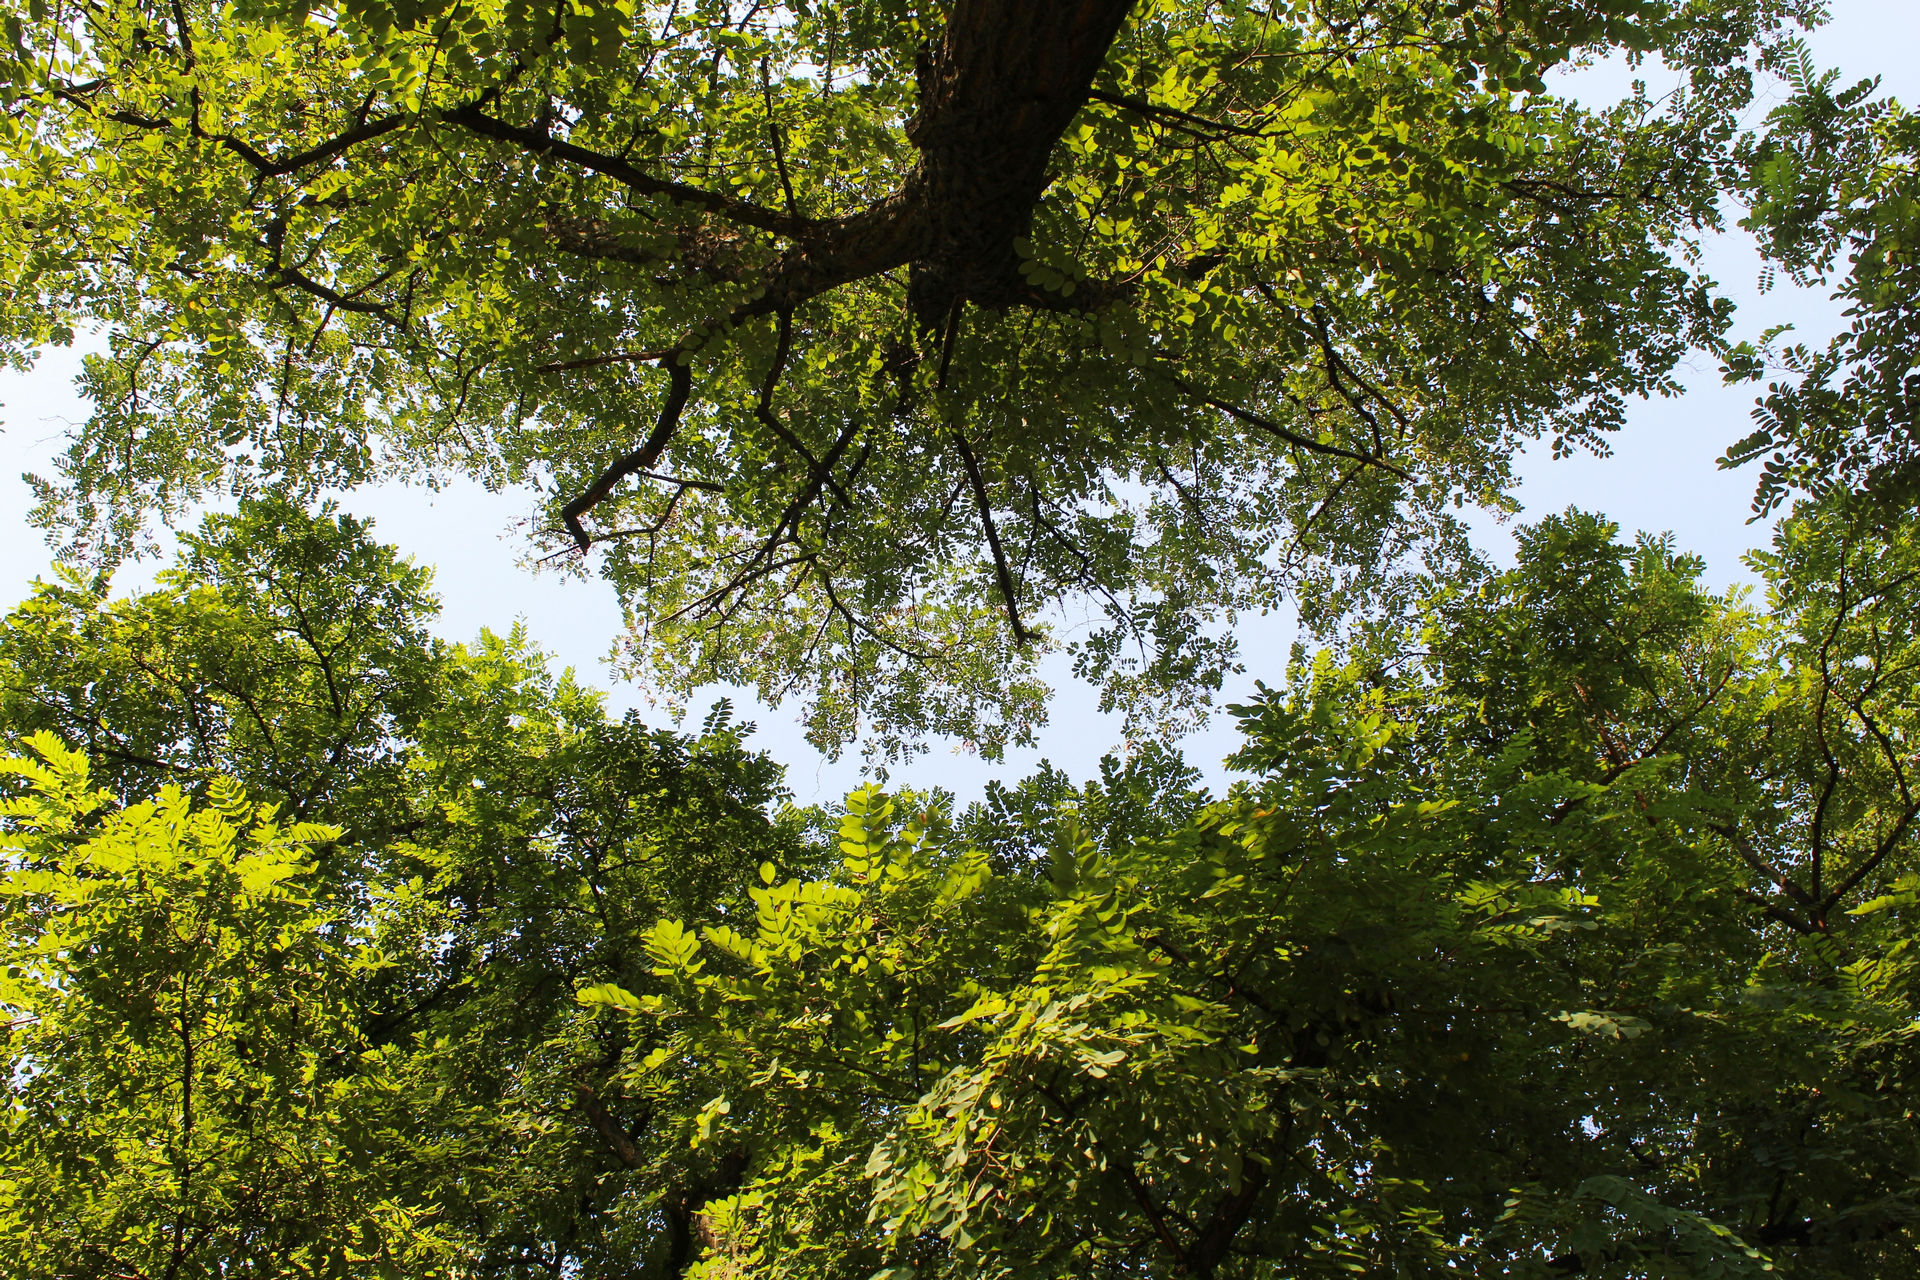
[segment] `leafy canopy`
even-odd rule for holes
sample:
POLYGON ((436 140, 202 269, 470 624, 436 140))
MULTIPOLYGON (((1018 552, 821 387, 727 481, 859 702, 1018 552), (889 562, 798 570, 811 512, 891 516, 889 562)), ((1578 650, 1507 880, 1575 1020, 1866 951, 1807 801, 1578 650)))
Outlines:
POLYGON ((804 818, 784 808, 777 767, 748 751, 722 708, 693 739, 607 718, 598 696, 552 674, 519 638, 485 636, 472 648, 427 639, 434 603, 425 575, 349 520, 264 502, 209 521, 152 590, 120 598, 78 575, 42 587, 0 624, 0 731, 40 757, 5 776, 20 783, 0 894, 6 992, 0 1215, 10 1275, 428 1276, 456 1256, 484 1274, 558 1247, 620 1275, 646 1255, 658 1217, 621 1225, 631 1189, 603 1183, 604 1140, 578 1109, 611 1118, 597 1100, 619 1049, 580 1015, 573 984, 622 980, 658 916, 719 910, 762 861, 811 866, 804 818))
POLYGON ((1728 314, 1683 262, 1690 235, 1716 222, 1717 166, 1785 18, 1817 16, 1804 0, 1314 0, 1262 5, 1120 0, 631 5, 622 0, 305 4, 7 0, 0 203, 4 335, 15 352, 103 325, 111 350, 86 365, 93 412, 44 495, 42 519, 104 557, 135 540, 143 522, 229 488, 314 491, 380 477, 468 476, 543 492, 532 541, 608 576, 628 606, 630 665, 673 692, 718 679, 803 698, 815 742, 895 754, 930 729, 996 753, 1044 716, 1036 665, 1083 607, 1091 625, 1068 647, 1111 705, 1162 723, 1200 712, 1236 660, 1226 624, 1298 590, 1312 610, 1338 612, 1412 552, 1458 547, 1457 503, 1501 503, 1510 455, 1528 439, 1601 449, 1629 397, 1668 392, 1681 353, 1717 341, 1728 314), (1553 98, 1542 77, 1557 65, 1618 52, 1659 55, 1691 76, 1679 95, 1594 111, 1553 98))
POLYGON ((1109 849, 1101 839, 1107 787, 1057 809, 1043 856, 1010 860, 915 796, 856 792, 840 829, 841 866, 823 878, 764 876, 752 920, 663 921, 647 943, 658 988, 585 987, 579 997, 634 1026, 628 1087, 707 1100, 659 1139, 752 1153, 747 1178, 708 1208, 717 1238, 701 1276, 1065 1275, 1912 1276, 1920 1164, 1911 1117, 1916 1064, 1912 763, 1914 607, 1889 589, 1914 565, 1910 538, 1884 568, 1807 525, 1782 540, 1771 615, 1700 590, 1697 562, 1576 513, 1531 529, 1516 571, 1432 596, 1421 619, 1309 664, 1242 714, 1246 781, 1175 828, 1109 849), (1844 558, 1848 588, 1802 557, 1813 537, 1844 558))
POLYGON ((0 768, 32 789, 0 804, 9 823, 0 930, 8 967, 1 998, 11 1023, 2 1060, 9 1077, 0 1235, 14 1275, 206 1275, 203 1258, 228 1258, 239 1275, 262 1275, 255 1261, 274 1257, 297 1274, 407 1275, 436 1252, 430 1213, 390 1195, 395 1184, 439 1153, 415 1132, 417 1100, 395 1087, 390 1062, 361 1035, 352 979, 374 959, 336 901, 319 898, 311 880, 313 848, 338 832, 309 823, 283 828, 226 779, 196 806, 176 787, 123 809, 93 786, 86 759, 43 732, 28 741, 39 759, 7 759, 0 768))
MULTIPOLYGON (((848 799, 830 855, 788 815, 767 821, 764 781, 722 731, 689 745, 657 734, 613 753, 609 725, 555 722, 530 671, 449 649, 432 661, 494 672, 485 698, 455 708, 472 735, 432 729, 391 744, 420 821, 340 858, 341 829, 279 826, 227 780, 120 806, 81 757, 42 734, 9 770, 0 930, 8 976, 0 1234, 20 1275, 768 1277, 1426 1275, 1911 1277, 1920 1251, 1920 1170, 1913 761, 1920 541, 1839 505, 1801 508, 1765 559, 1767 607, 1701 589, 1698 561, 1575 512, 1527 528, 1512 571, 1431 583, 1415 614, 1356 631, 1244 708, 1234 789, 1213 801, 1162 751, 1075 788, 1049 770, 956 817, 936 797, 865 790, 848 799)), ((94 635, 123 636, 150 602, 75 601, 94 635)), ((154 689, 209 717, 233 695, 154 689)), ((263 696, 263 719, 298 724, 311 708, 263 696)), ((280 546, 341 537, 322 519, 280 546)), ((383 770, 347 751, 342 780, 383 770)), ((379 791, 337 785, 351 808, 379 791)))

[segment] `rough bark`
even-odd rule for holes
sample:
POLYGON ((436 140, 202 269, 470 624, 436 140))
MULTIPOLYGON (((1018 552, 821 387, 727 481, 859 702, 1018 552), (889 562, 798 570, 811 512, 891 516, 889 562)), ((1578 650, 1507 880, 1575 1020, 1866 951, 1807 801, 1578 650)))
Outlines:
POLYGON ((940 40, 925 52, 918 69, 920 109, 906 130, 922 159, 906 185, 920 214, 912 265, 909 301, 919 324, 935 328, 959 301, 999 308, 1027 300, 1032 291, 1020 278, 1014 242, 1029 232, 1034 207, 1047 186, 1049 162, 1059 138, 1087 98, 1095 77, 1134 0, 1075 0, 1069 3, 1033 3, 1029 0, 961 0, 940 40))
POLYGON ((1021 277, 1014 243, 1030 231, 1034 207, 1048 186, 1050 158, 1064 130, 1089 98, 1092 83, 1135 0, 1092 0, 1039 4, 1026 0, 960 0, 943 34, 923 51, 917 73, 920 104, 906 132, 921 157, 897 190, 868 209, 842 219, 787 222, 777 229, 793 235, 793 244, 771 271, 765 295, 737 313, 736 319, 787 311, 834 288, 905 266, 909 269, 909 304, 918 327, 936 333, 957 304, 1000 308, 1051 303, 1021 277))
MULTIPOLYGON (((733 311, 731 322, 782 314, 846 284, 907 267, 909 311, 923 338, 939 334, 962 307, 1059 306, 1021 276, 1016 242, 1030 231, 1035 206, 1048 185, 1051 156, 1063 132, 1090 96, 1092 83, 1135 0, 1080 0, 1040 4, 1029 0, 959 0, 944 32, 923 51, 917 71, 920 105, 906 131, 920 158, 896 191, 864 211, 838 219, 809 219, 669 190, 658 180, 626 172, 629 166, 550 139, 542 132, 512 128, 469 108, 444 118, 489 137, 519 143, 611 175, 640 190, 687 200, 721 219, 790 237, 791 244, 761 281, 760 296, 733 311)), ((593 541, 580 520, 623 479, 653 466, 675 435, 688 393, 684 361, 702 340, 696 338, 660 358, 674 379, 657 425, 643 445, 610 467, 564 508, 563 521, 582 550, 593 541)), ((1003 566, 1001 583, 1017 637, 1024 635, 1003 566)), ((1094 306, 1112 291, 1094 286, 1079 301, 1094 306)))

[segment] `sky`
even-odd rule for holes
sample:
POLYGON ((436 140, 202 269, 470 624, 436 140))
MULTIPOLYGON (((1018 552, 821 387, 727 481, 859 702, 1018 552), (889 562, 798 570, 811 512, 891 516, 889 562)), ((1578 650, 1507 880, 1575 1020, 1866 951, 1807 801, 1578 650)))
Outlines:
MULTIPOLYGON (((1576 505, 1603 513, 1629 531, 1672 532, 1678 546, 1705 557, 1709 582, 1724 587, 1753 581, 1741 557, 1768 541, 1766 526, 1748 522, 1753 474, 1718 470, 1714 459, 1747 430, 1754 389, 1721 385, 1716 361, 1696 356, 1680 369, 1685 395, 1637 404, 1613 442, 1612 456, 1551 459, 1543 445, 1522 458, 1518 494, 1528 519, 1576 505)), ((639 689, 614 679, 604 660, 621 625, 617 603, 606 583, 529 569, 514 526, 534 505, 525 493, 492 494, 460 482, 438 493, 393 484, 357 490, 340 498, 344 509, 375 520, 375 534, 433 569, 443 608, 436 631, 450 640, 471 640, 484 626, 503 631, 518 619, 554 661, 608 692, 612 710, 638 709, 653 724, 670 721, 639 689)), ((77 353, 52 349, 27 374, 0 372, 0 601, 18 601, 50 564, 49 552, 25 519, 32 500, 21 472, 48 472, 68 424, 84 419, 86 407, 73 390, 77 353)), ((1097 691, 1073 680, 1063 660, 1050 666, 1055 693, 1039 743, 993 765, 938 740, 917 760, 893 770, 891 784, 947 789, 963 802, 978 796, 991 777, 1013 782, 1045 758, 1079 779, 1094 775, 1101 755, 1120 746, 1119 724, 1097 712, 1097 691)), ((1808 38, 1817 63, 1840 69, 1846 82, 1879 75, 1885 91, 1909 105, 1920 101, 1920 0, 1832 0, 1833 20, 1808 38)), ((1702 266, 1737 305, 1735 336, 1753 337, 1772 324, 1791 323, 1802 338, 1819 340, 1839 328, 1838 309, 1819 291, 1759 288, 1760 263, 1749 238, 1736 230, 1707 243, 1702 266)), ((717 689, 689 704, 695 722, 714 696, 732 696, 741 716, 759 725, 751 743, 787 765, 789 786, 800 803, 831 803, 863 781, 857 752, 831 762, 803 741, 795 707, 758 707, 748 691, 717 689)), ((1222 702, 1244 695, 1257 677, 1276 682, 1295 636, 1290 616, 1276 615, 1243 623, 1238 632, 1247 673, 1222 702)), ((1664 88, 1657 68, 1635 73, 1611 64, 1575 73, 1556 87, 1593 102, 1622 96, 1637 73, 1656 95, 1664 88)), ((1230 718, 1222 715, 1180 744, 1216 787, 1225 779, 1216 763, 1239 742, 1230 718)), ((1510 553, 1509 529, 1484 516, 1475 523, 1481 542, 1497 559, 1510 553)), ((116 586, 135 589, 157 566, 150 562, 122 572, 116 586)))

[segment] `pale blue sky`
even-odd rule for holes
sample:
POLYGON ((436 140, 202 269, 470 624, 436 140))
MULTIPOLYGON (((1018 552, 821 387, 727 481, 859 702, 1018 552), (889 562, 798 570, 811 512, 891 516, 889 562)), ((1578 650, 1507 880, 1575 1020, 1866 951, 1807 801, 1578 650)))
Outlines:
MULTIPOLYGON (((1680 546, 1705 555, 1711 580, 1724 585, 1748 580, 1740 557, 1766 539, 1764 527, 1746 524, 1753 475, 1718 471, 1713 460, 1745 431, 1753 391, 1721 387, 1715 362, 1701 357, 1685 368, 1685 397, 1637 405, 1610 458, 1548 459, 1544 447, 1524 459, 1519 497, 1533 516, 1575 504, 1606 513, 1626 528, 1673 532, 1680 546)), ((354 492, 342 501, 347 510, 375 519, 378 534, 434 568, 444 607, 438 630, 450 639, 470 639, 483 625, 503 629, 518 618, 554 658, 610 692, 616 709, 637 705, 652 720, 664 719, 635 688, 612 680, 602 660, 620 626, 617 607, 606 585, 527 570, 512 526, 532 505, 525 494, 490 495, 470 484, 437 493, 391 486, 354 492)), ((0 526, 9 532, 0 566, 0 602, 17 601, 48 564, 48 553, 23 518, 30 499, 20 472, 46 470, 67 423, 85 416, 71 385, 77 362, 70 352, 51 351, 29 375, 0 373, 0 526)), ((1045 756, 1077 777, 1090 776, 1100 755, 1118 744, 1118 727, 1095 712, 1097 696, 1059 665, 1050 722, 1037 748, 1011 752, 1006 764, 991 766, 940 741, 915 763, 894 772, 894 781, 950 789, 964 800, 978 795, 988 777, 1020 778, 1045 756)), ((1834 0, 1834 21, 1810 39, 1817 61, 1852 79, 1879 74, 1887 90, 1908 105, 1920 99, 1920 0, 1834 0)), ((1708 245, 1705 267, 1739 308, 1736 329, 1748 337, 1775 323, 1793 323, 1806 337, 1822 337, 1838 326, 1837 310, 1822 296, 1782 288, 1763 295, 1757 288, 1759 265, 1748 240, 1735 232, 1708 245)), ((733 690, 742 712, 761 726, 754 742, 789 765, 789 783, 800 802, 833 800, 860 780, 857 758, 829 763, 808 747, 794 722, 793 709, 759 708, 733 690)), ((1294 636, 1290 620, 1278 617, 1251 621, 1239 629, 1249 677, 1276 678, 1294 636)), ((1223 716, 1183 744, 1191 761, 1208 769, 1237 744, 1230 722, 1223 716)), ((1624 92, 1626 76, 1618 67, 1583 72, 1577 90, 1593 99, 1624 92)), ((1486 544, 1496 552, 1511 544, 1504 530, 1489 520, 1482 523, 1486 544)), ((150 567, 123 574, 123 584, 143 577, 150 567)), ((1653 92, 1662 90, 1656 73, 1646 74, 1653 92)))

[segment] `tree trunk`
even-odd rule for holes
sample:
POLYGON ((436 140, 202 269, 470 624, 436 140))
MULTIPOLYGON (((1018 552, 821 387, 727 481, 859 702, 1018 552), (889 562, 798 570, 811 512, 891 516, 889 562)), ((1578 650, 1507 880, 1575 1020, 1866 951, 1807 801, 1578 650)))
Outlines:
POLYGON ((1033 210, 1049 182, 1048 163, 1062 133, 1085 101, 1094 79, 1134 0, 959 0, 941 38, 923 52, 917 75, 921 106, 906 131, 922 158, 907 184, 922 221, 912 262, 910 301, 916 320, 924 327, 938 326, 958 301, 1003 308, 1031 293, 1020 276, 1014 241, 1030 232, 1033 210))

